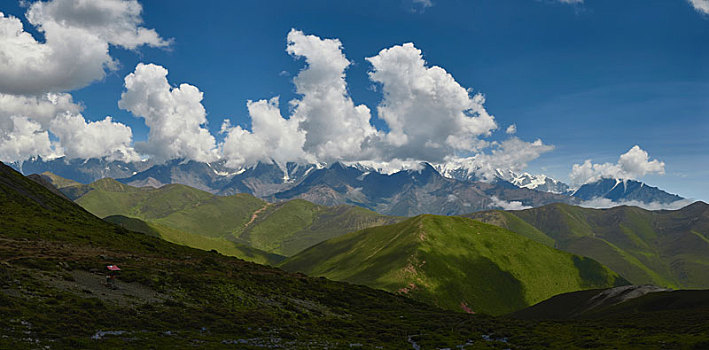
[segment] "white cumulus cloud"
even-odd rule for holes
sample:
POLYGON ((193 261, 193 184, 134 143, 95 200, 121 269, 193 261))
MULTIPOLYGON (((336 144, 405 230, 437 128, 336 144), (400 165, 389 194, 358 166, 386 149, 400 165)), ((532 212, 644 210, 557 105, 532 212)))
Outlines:
POLYGON ((79 158, 83 159, 104 157, 114 160, 133 161, 141 159, 132 147, 132 132, 131 128, 121 123, 112 121, 112 117, 107 117, 103 120, 91 122, 87 122, 81 114, 74 115, 67 113, 52 120, 50 124, 50 131, 59 138, 62 151, 67 158, 79 158))
POLYGON ((273 160, 281 164, 291 161, 313 161, 312 157, 303 151, 307 133, 298 129, 298 121, 291 119, 284 119, 281 115, 278 105, 280 100, 276 96, 270 100, 248 101, 247 105, 252 123, 251 131, 245 130, 239 126, 231 127, 230 121, 226 119, 221 132, 228 133, 221 147, 228 166, 237 167, 254 164, 259 161, 269 161, 273 160))
MULTIPOLYGON (((293 79, 298 97, 289 102, 291 115, 282 117, 278 97, 247 102, 251 124, 249 129, 224 121, 221 131, 225 136, 220 145, 206 127, 206 111, 202 103, 203 93, 191 84, 172 85, 168 80, 168 70, 160 65, 140 63, 125 79, 119 107, 144 120, 149 129, 147 142, 138 142, 132 147, 132 133, 130 127, 107 118, 89 122, 81 114, 82 106, 73 102, 70 94, 56 91, 85 84, 102 75, 114 62, 108 55, 107 46, 114 45, 133 49, 141 45, 163 46, 168 44, 156 32, 141 27, 140 13, 142 9, 136 1, 122 0, 87 1, 81 0, 54 0, 49 2, 33 4, 28 11, 29 21, 48 37, 66 30, 90 32, 89 45, 92 39, 107 48, 99 52, 106 57, 85 64, 101 62, 100 75, 92 74, 79 85, 76 80, 62 88, 46 79, 33 85, 43 87, 26 91, 51 91, 55 92, 22 95, 0 91, 0 124, 3 140, 36 140, 33 147, 16 147, 32 154, 49 154, 80 158, 109 157, 130 160, 141 154, 158 161, 182 158, 206 162, 224 158, 229 166, 238 167, 261 161, 295 162, 363 162, 385 170, 420 167, 420 162, 465 162, 484 178, 492 178, 497 168, 521 170, 532 160, 553 148, 540 141, 526 142, 514 137, 502 142, 484 141, 497 127, 494 117, 485 110, 485 97, 463 87, 443 68, 429 65, 424 59, 422 52, 411 43, 390 47, 367 59, 372 68, 368 77, 380 88, 383 98, 377 109, 379 116, 387 125, 387 131, 372 127, 370 107, 355 104, 349 93, 345 74, 351 63, 344 54, 342 43, 336 39, 326 39, 293 29, 287 35, 287 53, 296 59, 303 59, 306 65, 293 79), (56 136, 54 143, 48 141, 52 135, 56 136)), ((3 34, 27 40, 24 61, 35 63, 26 67, 42 67, 43 60, 30 57, 35 50, 51 52, 50 42, 40 44, 21 28, 21 22, 1 17, 17 26, 3 34)), ((17 150, 6 149, 7 158, 17 158, 17 150)), ((516 127, 513 123, 505 131, 514 135, 516 127)), ((57 65, 72 71, 70 62, 57 65)))
POLYGON ((522 210, 532 208, 529 206, 525 206, 522 202, 518 201, 507 201, 501 200, 497 197, 492 195, 491 200, 492 200, 491 207, 496 207, 501 208, 504 210, 522 210))
POLYGON ((481 180, 490 181, 496 178, 498 169, 519 172, 525 169, 528 163, 536 159, 545 153, 553 150, 554 146, 545 144, 539 139, 533 142, 526 142, 516 137, 512 137, 504 141, 492 143, 490 152, 482 152, 470 157, 461 157, 451 156, 447 157, 444 163, 437 165, 442 172, 458 169, 467 169, 469 175, 473 175, 481 180))
POLYGON ((363 144, 378 132, 370 123, 370 109, 364 105, 355 105, 348 93, 345 77, 345 71, 350 64, 342 51, 342 43, 336 39, 322 39, 313 35, 306 35, 302 32, 292 29, 287 36, 287 52, 297 58, 304 58, 307 66, 293 79, 297 92, 302 97, 290 102, 295 111, 291 117, 306 135, 304 151, 314 155, 320 160, 327 162, 361 157, 363 144))
POLYGON ((4 120, 3 127, 0 128, 0 161, 7 162, 21 161, 26 159, 31 156, 40 156, 44 158, 51 158, 55 157, 54 151, 47 131, 42 129, 41 124, 26 117, 18 116, 11 116, 4 120))
POLYGON ((36 2, 30 7, 27 16, 31 23, 38 26, 43 26, 50 22, 65 28, 79 28, 92 33, 108 43, 130 49, 143 45, 148 45, 156 47, 163 47, 169 45, 169 41, 162 39, 155 30, 142 27, 143 22, 141 17, 142 5, 136 0, 55 0, 47 2, 36 2))
POLYGON ((67 93, 49 93, 36 96, 13 95, 0 93, 0 128, 6 128, 10 126, 5 122, 8 122, 12 116, 19 116, 31 119, 39 123, 45 131, 49 126, 49 124, 57 115, 65 113, 78 113, 84 108, 79 104, 75 103, 71 95, 67 93))
MULTIPOLYGON (((368 107, 355 104, 348 92, 344 73, 351 63, 344 55, 342 43, 335 39, 325 39, 293 29, 289 32, 287 52, 296 58, 305 58, 306 65, 293 80, 300 97, 290 102, 292 113, 288 118, 281 116, 278 98, 247 103, 252 124, 251 131, 239 126, 233 127, 228 119, 224 122, 221 132, 227 134, 220 148, 229 165, 236 166, 262 161, 275 160, 280 163, 290 161, 308 161, 357 163, 386 172, 420 167, 420 161, 466 163, 484 178, 493 179, 497 168, 521 170, 531 161, 554 148, 540 141, 526 142, 514 137, 502 142, 488 142, 482 139, 498 127, 494 119, 484 108, 484 96, 473 93, 461 86, 444 68, 427 65, 420 50, 410 43, 382 50, 378 55, 365 59, 373 66, 368 77, 382 88, 383 99, 378 108, 379 116, 388 125, 388 131, 377 130, 370 123, 371 115, 368 107), (461 158, 457 154, 475 154, 467 158, 461 158)), ((517 128, 513 125, 506 131, 511 134, 517 128)))
POLYGON ((43 42, 36 39, 28 32, 24 30, 22 22, 17 18, 0 13, 0 93, 34 95, 49 92, 67 91, 85 86, 92 82, 103 78, 107 70, 116 69, 117 61, 109 54, 109 45, 132 49, 144 45, 160 47, 168 45, 168 41, 162 39, 154 30, 141 27, 142 20, 140 16, 143 7, 135 0, 53 0, 46 2, 37 1, 31 4, 26 14, 28 21, 45 37, 43 42))
POLYGON ((0 161, 19 161, 34 156, 49 158, 64 156, 75 158, 108 157, 121 160, 134 160, 139 157, 131 147, 132 133, 130 128, 120 123, 114 122, 109 117, 102 121, 87 123, 81 114, 82 106, 74 102, 72 96, 67 93, 48 93, 37 96, 31 96, 0 94, 0 134, 2 134, 3 150, 0 154, 0 161), (59 139, 50 143, 50 135, 55 135, 59 139))
POLYGON ((620 206, 633 206, 642 208, 648 210, 675 210, 680 209, 692 204, 692 200, 686 199, 678 200, 674 202, 667 203, 655 202, 650 202, 648 203, 634 200, 626 201, 620 201, 616 202, 606 198, 598 197, 590 200, 579 203, 579 206, 599 209, 610 208, 620 206))
POLYGON ((515 134, 517 131, 516 124, 510 124, 506 130, 506 133, 509 134, 515 134))
POLYGON ((656 160, 649 160, 649 155, 636 144, 627 152, 621 155, 616 163, 593 164, 591 160, 587 160, 581 164, 574 164, 571 172, 569 176, 573 184, 578 185, 595 181, 604 178, 638 179, 648 174, 664 174, 664 162, 656 160))
POLYGON ((698 11, 704 14, 709 14, 709 0, 689 0, 689 1, 694 8, 698 11))
POLYGON ((205 109, 201 103, 204 94, 195 86, 183 83, 177 87, 172 87, 167 80, 168 70, 159 65, 139 63, 133 72, 125 77, 125 89, 118 104, 120 108, 127 110, 137 117, 142 117, 150 129, 147 142, 136 142, 136 150, 151 157, 157 161, 162 161, 181 158, 207 162, 216 160, 218 156, 215 139, 204 126, 207 122, 205 109))
POLYGON ((391 149, 383 157, 404 159, 413 158, 430 161, 437 161, 456 151, 475 151, 479 145, 478 136, 487 135, 497 127, 494 118, 484 108, 485 99, 481 94, 471 95, 469 91, 459 85, 451 75, 442 68, 437 66, 429 67, 420 52, 411 42, 382 50, 377 56, 367 58, 373 68, 369 75, 371 80, 381 85, 384 97, 382 103, 377 107, 379 117, 386 122, 390 130, 384 139, 391 149))

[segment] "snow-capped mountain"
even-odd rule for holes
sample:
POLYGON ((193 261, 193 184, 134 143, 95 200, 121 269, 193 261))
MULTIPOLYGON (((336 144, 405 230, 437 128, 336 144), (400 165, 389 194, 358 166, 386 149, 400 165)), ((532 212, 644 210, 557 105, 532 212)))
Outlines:
POLYGON ((568 194, 570 190, 570 186, 560 181, 554 179, 545 175, 533 175, 526 172, 520 174, 508 169, 495 169, 491 171, 484 171, 474 163, 469 161, 454 161, 446 163, 438 164, 435 167, 441 175, 450 178, 465 181, 480 181, 493 182, 506 181, 520 188, 524 188, 544 192, 559 194, 568 194))
POLYGON ((478 165, 467 159, 458 159, 447 162, 435 164, 433 166, 443 177, 464 181, 470 181, 493 180, 494 176, 487 179, 482 174, 484 173, 478 165))
POLYGON ((293 187, 299 183, 313 171, 325 167, 321 164, 301 164, 290 162, 283 164, 279 164, 276 162, 260 162, 252 166, 243 168, 239 170, 231 177, 227 183, 220 187, 215 192, 221 195, 229 195, 239 193, 248 193, 258 197, 266 197, 293 187))
POLYGON ((561 194, 566 194, 570 192, 570 186, 562 182, 549 177, 543 174, 537 175, 533 175, 526 172, 519 174, 512 172, 514 171, 508 170, 496 169, 497 177, 513 184, 518 187, 540 191, 561 194))
POLYGON ((584 185, 575 191, 570 190, 568 185, 544 175, 534 175, 499 169, 483 172, 488 176, 479 176, 480 170, 473 163, 455 162, 443 164, 416 163, 398 164, 353 163, 313 164, 262 162, 239 169, 229 168, 224 161, 208 163, 176 159, 156 166, 149 161, 129 163, 96 159, 82 160, 57 159, 49 161, 36 159, 13 165, 25 174, 49 172, 83 183, 89 183, 105 177, 111 177, 128 185, 158 187, 168 184, 179 183, 221 195, 245 193, 273 201, 301 198, 318 204, 329 205, 349 204, 357 205, 383 213, 397 215, 414 215, 425 213, 454 215, 487 209, 533 207, 556 202, 575 204, 601 197, 619 203, 631 201, 669 203, 683 199, 637 181, 606 179, 584 185))
POLYGON ((514 205, 525 207, 532 207, 556 202, 575 203, 575 199, 567 196, 519 188, 507 182, 491 183, 458 180, 443 176, 430 164, 422 163, 412 169, 401 170, 390 174, 376 171, 368 167, 350 166, 337 162, 328 167, 315 170, 298 184, 290 189, 277 193, 267 199, 284 200, 300 198, 320 204, 331 205, 347 204, 361 206, 384 214, 404 216, 411 216, 424 213, 448 215, 457 215, 487 209, 503 208, 514 205))
POLYGON ((64 157, 49 160, 45 160, 40 157, 35 157, 22 162, 10 163, 9 165, 20 172, 26 175, 33 174, 40 174, 44 172, 50 172, 59 176, 79 182, 84 183, 89 183, 99 179, 109 177, 118 179, 128 177, 148 169, 154 165, 149 161, 127 162, 93 158, 89 159, 68 159, 64 157))
POLYGON ((572 193, 573 197, 583 200, 591 200, 599 198, 611 199, 614 202, 619 202, 636 201, 646 203, 657 203, 666 204, 675 202, 684 198, 677 195, 666 192, 656 187, 650 186, 636 180, 604 178, 597 181, 585 184, 572 193))

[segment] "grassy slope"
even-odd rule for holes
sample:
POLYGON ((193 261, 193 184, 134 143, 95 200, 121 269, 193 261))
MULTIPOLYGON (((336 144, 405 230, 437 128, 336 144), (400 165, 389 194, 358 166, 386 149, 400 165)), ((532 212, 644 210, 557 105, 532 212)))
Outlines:
POLYGON ((474 311, 492 314, 503 314, 526 307, 560 293, 583 289, 607 287, 625 282, 618 275, 594 261, 558 251, 506 230, 466 218, 423 215, 393 225, 371 228, 327 241, 304 251, 286 260, 281 266, 288 270, 362 284, 408 295, 416 299, 454 310, 460 310, 468 307, 474 311))
POLYGON ((709 288, 709 276, 706 272, 709 266, 709 211, 699 202, 694 207, 673 211, 649 211, 633 207, 621 207, 609 209, 593 209, 557 204, 527 210, 506 212, 498 211, 469 214, 474 218, 506 228, 546 244, 551 241, 557 248, 577 254, 591 257, 608 266, 635 284, 649 283, 672 288, 709 288))
POLYGON ((286 273, 280 270, 170 243, 109 224, 0 164, 0 348, 134 348, 260 348, 267 346, 294 348, 348 348, 352 344, 362 344, 364 348, 410 348, 414 342, 423 348, 453 348, 471 342, 474 348, 705 348, 709 343, 709 323, 705 314, 692 309, 658 316, 651 312, 630 318, 548 322, 501 320, 444 311, 404 298, 364 287, 286 273), (91 276, 99 282, 103 275, 89 272, 114 262, 123 268, 119 280, 119 290, 111 291, 82 277, 91 276), (98 330, 124 332, 119 335, 99 335, 98 330), (136 297, 124 293, 146 289, 136 297))
MULTIPOLYGON (((168 185, 157 189, 131 187, 110 179, 102 179, 92 184, 63 188, 64 193, 73 193, 76 202, 98 217, 105 217, 115 215, 138 218, 154 225, 182 232, 179 238, 167 232, 162 236, 171 241, 201 248, 207 246, 224 253, 233 252, 235 245, 231 241, 248 245, 273 254, 291 255, 324 240, 367 227, 396 222, 401 218, 384 216, 364 209, 350 206, 332 207, 319 206, 303 200, 295 200, 271 205, 262 200, 247 194, 240 194, 229 196, 218 196, 183 185, 168 185)), ((236 255, 243 258, 251 258, 247 255, 236 255)))
POLYGON ((241 239, 260 249, 288 256, 292 255, 320 242, 350 232, 373 226, 393 223, 402 220, 394 217, 384 216, 362 208, 351 206, 328 207, 317 205, 307 201, 298 199, 275 204, 263 210, 240 236, 241 239))
POLYGON ((265 252, 246 245, 220 238, 214 238, 188 233, 157 224, 153 223, 148 223, 139 219, 127 217, 119 215, 113 215, 103 219, 132 231, 144 233, 151 236, 161 238, 169 242, 204 250, 214 250, 222 254, 229 256, 239 257, 246 260, 262 264, 275 265, 286 257, 275 254, 265 252))
POLYGON ((60 189, 66 187, 82 185, 79 182, 59 176, 50 172, 45 172, 39 175, 45 178, 52 183, 55 187, 60 189))

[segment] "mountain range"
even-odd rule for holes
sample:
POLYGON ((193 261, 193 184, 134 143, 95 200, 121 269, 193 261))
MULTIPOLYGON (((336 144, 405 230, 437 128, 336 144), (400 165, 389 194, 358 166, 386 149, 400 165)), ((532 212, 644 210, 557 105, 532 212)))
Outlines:
POLYGON ((60 158, 48 161, 34 159, 12 165, 25 174, 48 172, 85 184, 107 177, 135 187, 159 187, 169 184, 181 184, 223 196, 244 192, 272 202, 301 198, 320 205, 355 205, 387 215, 408 216, 423 214, 458 215, 487 209, 515 209, 540 206, 553 203, 579 204, 600 198, 619 203, 630 201, 667 205, 683 198, 633 180, 603 179, 572 189, 566 184, 543 175, 517 174, 511 171, 498 169, 493 180, 483 181, 464 166, 420 164, 417 168, 388 173, 360 164, 345 164, 337 162, 330 165, 264 162, 240 169, 227 168, 224 162, 206 163, 184 160, 174 160, 155 165, 150 161, 128 163, 93 159, 80 161, 60 158))

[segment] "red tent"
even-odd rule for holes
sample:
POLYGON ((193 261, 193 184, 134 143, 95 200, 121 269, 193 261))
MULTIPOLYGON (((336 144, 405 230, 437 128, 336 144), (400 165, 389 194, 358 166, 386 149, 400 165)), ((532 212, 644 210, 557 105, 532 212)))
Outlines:
POLYGON ((121 270, 118 266, 114 265, 108 265, 107 268, 108 270, 113 271, 117 271, 121 270))

